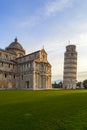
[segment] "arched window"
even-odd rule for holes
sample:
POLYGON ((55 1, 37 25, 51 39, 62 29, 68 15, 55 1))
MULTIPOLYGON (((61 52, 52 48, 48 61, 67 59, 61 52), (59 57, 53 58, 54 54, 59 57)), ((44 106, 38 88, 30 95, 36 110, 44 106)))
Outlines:
POLYGON ((9 67, 10 69, 10 65, 9 63, 9 67))
POLYGON ((5 74, 5 79, 7 76, 7 74, 5 74))
POLYGON ((14 78, 15 80, 15 76, 14 74, 14 78))
POLYGON ((23 79, 23 74, 22 76, 22 81, 23 79))

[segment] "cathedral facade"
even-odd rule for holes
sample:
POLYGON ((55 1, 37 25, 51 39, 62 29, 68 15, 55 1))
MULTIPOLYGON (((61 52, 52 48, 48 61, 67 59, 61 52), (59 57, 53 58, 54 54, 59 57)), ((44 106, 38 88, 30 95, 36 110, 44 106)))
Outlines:
POLYGON ((44 48, 38 51, 25 55, 25 51, 21 45, 18 41, 16 37, 14 41, 7 47, 3 50, 4 49, 0 49, 0 88, 3 89, 29 89, 33 90, 44 89, 50 89, 52 87, 51 84, 51 66, 47 59, 47 54, 44 48))

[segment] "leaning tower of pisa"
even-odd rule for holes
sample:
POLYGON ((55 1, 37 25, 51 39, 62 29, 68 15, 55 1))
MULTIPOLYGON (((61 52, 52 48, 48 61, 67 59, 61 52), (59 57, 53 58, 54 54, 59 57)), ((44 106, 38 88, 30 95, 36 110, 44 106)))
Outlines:
POLYGON ((63 88, 68 89, 75 89, 76 87, 77 73, 77 57, 76 46, 74 45, 70 45, 66 46, 66 51, 64 55, 64 67, 63 82, 63 88))

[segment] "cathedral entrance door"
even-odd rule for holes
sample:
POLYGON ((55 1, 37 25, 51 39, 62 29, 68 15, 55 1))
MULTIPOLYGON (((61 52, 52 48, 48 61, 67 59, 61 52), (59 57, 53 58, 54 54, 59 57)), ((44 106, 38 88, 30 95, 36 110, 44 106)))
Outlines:
POLYGON ((26 88, 29 88, 29 81, 26 81, 26 88))

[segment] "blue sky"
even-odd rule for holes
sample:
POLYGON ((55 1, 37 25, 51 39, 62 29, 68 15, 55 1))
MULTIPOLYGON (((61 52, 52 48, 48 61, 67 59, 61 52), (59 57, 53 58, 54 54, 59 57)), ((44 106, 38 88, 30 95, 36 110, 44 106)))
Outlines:
POLYGON ((44 47, 48 54, 48 59, 52 66, 52 81, 57 80, 62 80, 63 76, 63 66, 64 58, 65 46, 69 44, 68 41, 71 41, 71 44, 75 44, 77 46, 78 58, 78 70, 77 79, 78 81, 82 81, 87 78, 87 49, 87 0, 81 1, 83 0, 0 0, 0 48, 4 48, 9 45, 13 41, 16 36, 18 37, 19 41, 25 49, 27 54, 36 51, 40 49, 44 46, 44 47))

